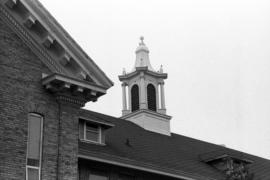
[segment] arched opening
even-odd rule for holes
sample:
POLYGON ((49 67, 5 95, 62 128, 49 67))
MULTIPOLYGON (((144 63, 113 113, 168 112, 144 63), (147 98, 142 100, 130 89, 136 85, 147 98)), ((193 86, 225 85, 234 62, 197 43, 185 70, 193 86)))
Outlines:
POLYGON ((158 110, 157 109, 156 104, 156 92, 155 88, 153 84, 148 84, 147 87, 147 97, 148 109, 154 111, 158 110))
POLYGON ((132 112, 138 110, 139 110, 139 89, 138 85, 133 85, 131 89, 131 110, 132 112))

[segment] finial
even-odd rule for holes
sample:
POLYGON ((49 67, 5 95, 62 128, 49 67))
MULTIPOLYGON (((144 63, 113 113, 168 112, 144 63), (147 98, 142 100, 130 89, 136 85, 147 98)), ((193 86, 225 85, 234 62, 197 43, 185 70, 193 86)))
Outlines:
POLYGON ((123 70, 122 74, 125 75, 126 75, 126 71, 124 67, 123 70))
POLYGON ((145 45, 143 41, 144 39, 144 37, 142 36, 140 37, 141 43, 140 41, 139 45, 145 45))
POLYGON ((159 72, 162 73, 163 73, 163 65, 161 65, 160 68, 159 72))

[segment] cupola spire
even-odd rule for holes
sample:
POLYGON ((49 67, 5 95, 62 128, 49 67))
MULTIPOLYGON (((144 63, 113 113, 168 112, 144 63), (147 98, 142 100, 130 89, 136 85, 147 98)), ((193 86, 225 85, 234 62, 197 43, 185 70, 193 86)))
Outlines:
POLYGON ((150 63, 149 56, 149 50, 147 46, 145 45, 144 41, 144 37, 142 36, 141 35, 139 45, 136 50, 135 52, 136 54, 136 58, 135 65, 133 69, 134 72, 137 69, 135 68, 142 67, 147 67, 149 71, 154 71, 154 70, 150 63))

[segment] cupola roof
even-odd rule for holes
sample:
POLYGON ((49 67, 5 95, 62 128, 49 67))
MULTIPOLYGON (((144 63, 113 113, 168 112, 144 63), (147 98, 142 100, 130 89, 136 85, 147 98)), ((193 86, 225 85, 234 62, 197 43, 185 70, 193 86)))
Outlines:
POLYGON ((147 46, 146 46, 144 42, 144 38, 142 35, 140 38, 141 42, 140 42, 138 47, 137 47, 135 52, 136 54, 136 58, 135 65, 133 69, 133 71, 135 71, 137 67, 146 67, 151 71, 155 71, 151 65, 150 63, 149 56, 149 50, 147 46))

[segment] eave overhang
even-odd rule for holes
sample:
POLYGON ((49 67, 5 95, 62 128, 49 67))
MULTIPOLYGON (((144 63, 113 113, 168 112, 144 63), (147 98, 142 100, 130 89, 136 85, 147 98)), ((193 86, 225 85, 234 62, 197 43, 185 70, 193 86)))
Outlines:
POLYGON ((122 167, 129 168, 146 172, 152 173, 169 177, 177 178, 183 180, 217 180, 210 177, 206 177, 204 176, 198 175, 195 173, 190 173, 179 170, 157 166, 152 164, 145 163, 130 159, 112 155, 106 154, 97 153, 88 151, 86 152, 79 148, 79 151, 78 158, 105 163, 122 167))
POLYGON ((46 89, 51 92, 58 95, 60 94, 64 95, 71 96, 80 100, 85 103, 91 101, 96 101, 98 97, 105 94, 106 92, 106 87, 100 86, 93 83, 81 80, 81 81, 77 79, 73 78, 60 74, 55 73, 47 76, 45 74, 42 80, 42 84, 45 88, 46 89))

